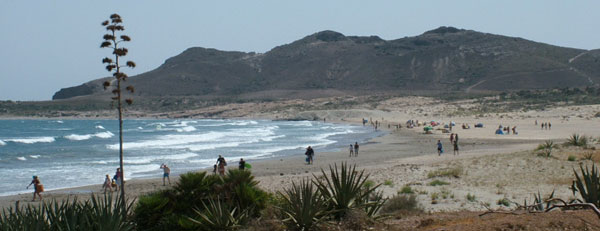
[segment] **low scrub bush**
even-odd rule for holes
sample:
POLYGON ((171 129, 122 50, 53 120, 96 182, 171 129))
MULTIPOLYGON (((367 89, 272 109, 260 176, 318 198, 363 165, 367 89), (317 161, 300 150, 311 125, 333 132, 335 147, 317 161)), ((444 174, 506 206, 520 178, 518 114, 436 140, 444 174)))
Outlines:
POLYGON ((476 200, 476 196, 473 194, 468 193, 466 196, 467 201, 471 202, 475 202, 476 200))
POLYGON ((503 199, 499 199, 497 202, 497 206, 498 205, 509 207, 510 205, 510 201, 506 198, 501 198, 503 199))
POLYGON ((451 183, 439 180, 436 179, 429 183, 430 186, 435 186, 448 185, 451 183))
POLYGON ((451 177, 458 178, 462 175, 463 171, 463 168, 461 167, 453 167, 455 168, 450 168, 437 170, 429 172, 428 174, 428 178, 443 177, 451 177))
POLYGON ((387 213, 391 213, 405 211, 420 211, 422 210, 419 205, 416 199, 416 195, 412 194, 414 195, 396 195, 391 198, 386 202, 382 208, 382 212, 387 213))
POLYGON ((403 194, 414 194, 414 192, 412 188, 410 186, 406 185, 405 186, 404 185, 398 193, 403 194))
POLYGON ((576 161, 576 157, 572 155, 569 155, 567 160, 570 161, 576 161))

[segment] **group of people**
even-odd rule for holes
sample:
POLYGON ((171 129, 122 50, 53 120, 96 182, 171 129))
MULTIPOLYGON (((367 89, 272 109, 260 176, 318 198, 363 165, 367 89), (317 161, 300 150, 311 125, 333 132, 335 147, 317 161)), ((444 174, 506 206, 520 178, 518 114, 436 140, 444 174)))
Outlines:
POLYGON ((349 151, 349 157, 355 156, 356 157, 358 156, 359 148, 359 146, 357 142, 356 141, 354 145, 350 144, 349 151))
POLYGON ((509 126, 505 126, 499 125, 498 129, 496 129, 495 134, 502 135, 506 134, 510 134, 512 130, 512 133, 515 135, 519 134, 518 133, 516 128, 518 127, 514 126, 513 126, 511 130, 511 127, 509 126))
POLYGON ((121 187, 121 185, 123 181, 123 176, 122 172, 120 168, 117 168, 112 180, 107 173, 105 176, 105 180, 103 184, 104 193, 106 193, 108 191, 112 192, 114 188, 114 191, 118 191, 119 187, 121 187))
MULTIPOLYGON (((459 153, 459 146, 458 141, 459 139, 458 134, 454 133, 451 133, 450 138, 450 142, 453 146, 453 153, 454 155, 458 155, 459 153)), ((437 145, 438 156, 441 156, 442 153, 444 153, 443 145, 441 141, 442 140, 438 140, 436 145, 437 145)))
MULTIPOLYGON (((225 159, 222 155, 219 155, 216 162, 213 167, 213 173, 216 174, 218 173, 219 175, 224 176, 225 174, 225 168, 227 165, 227 163, 225 159)), ((239 164, 238 167, 239 170, 245 170, 248 165, 244 159, 242 158, 239 159, 241 160, 237 163, 239 164)))

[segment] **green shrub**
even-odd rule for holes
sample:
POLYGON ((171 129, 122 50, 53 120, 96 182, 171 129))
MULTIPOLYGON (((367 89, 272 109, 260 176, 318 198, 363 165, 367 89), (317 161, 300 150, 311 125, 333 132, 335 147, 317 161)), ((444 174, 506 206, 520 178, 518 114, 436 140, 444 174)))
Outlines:
POLYGON ((363 183, 363 188, 371 188, 375 186, 375 182, 371 180, 366 180, 364 184, 363 183))
POLYGON ((463 172, 463 168, 461 167, 454 167, 456 168, 451 168, 443 169, 432 171, 428 173, 428 178, 441 177, 449 177, 460 178, 463 172))
POLYGON ((499 199, 497 202, 497 206, 498 205, 509 207, 510 205, 510 201, 506 198, 501 198, 503 199, 499 199))
POLYGON ((573 134, 568 138, 566 143, 564 144, 567 146, 568 146, 587 147, 588 141, 588 137, 584 135, 580 135, 575 133, 576 134, 573 134))
POLYGON ((224 202, 225 201, 218 198, 214 199, 210 198, 212 199, 208 199, 208 204, 203 203, 203 210, 201 211, 194 209, 194 211, 197 216, 196 218, 188 217, 187 216, 188 220, 198 225, 200 230, 220 230, 224 231, 233 230, 239 229, 248 217, 248 210, 238 211, 236 207, 231 207, 224 202))
POLYGON ((466 199, 470 202, 475 202, 476 200, 476 196, 473 194, 468 193, 466 196, 466 199))
POLYGON ((283 200, 280 209, 286 218, 283 220, 289 229, 296 230, 311 230, 325 219, 328 213, 326 205, 326 201, 319 191, 313 188, 313 183, 307 180, 303 180, 299 185, 292 182, 292 187, 284 189, 284 193, 279 193, 279 194, 283 200))
POLYGON ((269 194, 259 188, 250 171, 229 170, 225 176, 210 175, 205 172, 193 172, 182 174, 172 190, 161 191, 140 197, 136 207, 136 213, 135 218, 142 230, 196 230, 207 225, 201 222, 208 222, 201 214, 211 219, 211 214, 219 214, 224 211, 205 211, 211 213, 206 215, 204 209, 220 209, 236 212, 232 216, 242 223, 248 219, 238 219, 243 211, 244 216, 256 217, 260 215, 260 210, 265 209, 269 194), (192 222, 191 218, 199 222, 192 222))
POLYGON ((23 208, 12 208, 4 209, 0 217, 0 230, 133 230, 135 226, 132 222, 126 219, 130 215, 132 203, 124 204, 120 197, 113 198, 109 193, 103 196, 98 196, 92 195, 90 199, 82 202, 78 201, 77 198, 64 200, 60 203, 54 200, 48 203, 44 202, 39 206, 28 205, 23 208))
POLYGON ((583 200, 587 203, 593 203, 596 207, 600 207, 600 177, 599 172, 595 164, 592 164, 591 172, 587 165, 584 171, 583 165, 580 165, 580 175, 573 169, 576 178, 573 182, 571 188, 574 194, 578 192, 583 200))
POLYGON ((558 148, 558 144, 557 146, 553 141, 545 141, 545 143, 538 145, 537 150, 541 151, 541 154, 537 154, 548 158, 552 156, 552 153, 553 149, 558 148))
POLYGON ((319 191, 324 197, 328 204, 328 210, 333 213, 335 219, 340 220, 345 216, 347 212, 354 208, 360 208, 365 210, 371 216, 375 215, 386 200, 381 198, 381 196, 372 198, 370 197, 380 185, 377 185, 371 188, 365 188, 364 185, 369 176, 364 174, 364 170, 360 171, 356 171, 356 165, 350 166, 343 162, 338 170, 337 163, 333 166, 329 165, 329 174, 328 176, 322 168, 323 177, 321 178, 314 176, 313 182, 317 187, 319 191))
POLYGON ((401 194, 413 194, 414 192, 410 186, 406 185, 404 186, 403 186, 399 192, 401 194))
POLYGON ((422 209, 420 208, 416 199, 416 195, 395 195, 386 202, 382 208, 382 212, 386 213, 390 213, 402 211, 422 211, 422 209))
POLYGON ((389 180, 385 180, 383 184, 383 185, 388 186, 393 186, 393 181, 389 180))
POLYGON ((436 179, 429 183, 430 186, 435 186, 448 185, 451 183, 443 181, 436 179))
POLYGON ((569 155, 568 157, 568 161, 576 161, 576 157, 572 155, 569 155))

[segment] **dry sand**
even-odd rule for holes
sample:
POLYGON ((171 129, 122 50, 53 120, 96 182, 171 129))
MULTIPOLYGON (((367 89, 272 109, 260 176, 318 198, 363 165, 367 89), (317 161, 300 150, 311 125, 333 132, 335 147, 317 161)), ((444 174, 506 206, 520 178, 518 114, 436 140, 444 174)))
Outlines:
MULTIPOLYGON (((558 150, 553 158, 538 157, 532 150, 545 140, 564 141, 569 135, 576 133, 599 137, 598 118, 589 116, 600 110, 600 105, 572 107, 558 107, 542 111, 533 111, 480 116, 451 117, 442 115, 447 106, 425 98, 406 97, 384 101, 375 109, 359 109, 312 111, 298 112, 326 118, 328 122, 357 123, 363 118, 371 118, 383 123, 382 129, 389 131, 386 135, 376 138, 361 146, 358 157, 348 157, 346 144, 340 144, 341 151, 322 153, 316 150, 315 165, 305 165, 303 154, 283 158, 257 161, 249 161, 253 166, 252 171, 264 189, 273 192, 278 191, 298 180, 320 174, 321 169, 326 169, 331 165, 345 161, 351 164, 357 164, 359 169, 364 169, 375 183, 390 183, 380 187, 385 196, 394 196, 403 186, 408 185, 415 191, 422 206, 429 211, 485 210, 485 206, 497 208, 496 202, 503 197, 520 203, 525 199, 531 201, 533 193, 548 194, 555 190, 556 196, 567 199, 574 196, 568 188, 573 178, 573 168, 591 161, 566 161, 568 155, 581 156, 582 151, 575 149, 558 150), (397 130, 392 127, 409 119, 417 119, 421 121, 438 121, 446 123, 453 121, 458 124, 469 123, 472 129, 453 128, 460 137, 460 155, 453 156, 448 135, 436 130, 434 134, 424 135, 421 127, 397 130), (447 177, 427 178, 430 172, 445 169, 460 169, 460 177, 447 177), (493 135, 499 124, 517 126, 518 135, 493 135), (437 155, 435 144, 439 138, 447 151, 441 156, 437 155), (535 121, 552 123, 552 130, 541 130, 535 121), (443 186, 431 186, 427 184, 436 179, 450 183, 443 186), (474 128, 473 123, 484 122, 485 128, 474 128), (470 201, 466 199, 467 194, 475 195, 475 199, 470 201), (386 128, 389 123, 392 129, 386 128)), ((85 198, 92 193, 102 193, 101 185, 90 186, 44 192, 44 200, 56 199, 61 200, 74 196, 85 198)), ((163 188, 161 178, 155 179, 131 180, 127 182, 127 194, 132 198, 163 188)), ((0 207, 13 206, 17 200, 22 205, 40 203, 31 201, 31 193, 12 196, 0 197, 0 207)), ((247 113, 245 117, 285 118, 288 112, 247 113)), ((177 181, 177 177, 173 177, 172 182, 177 181)))

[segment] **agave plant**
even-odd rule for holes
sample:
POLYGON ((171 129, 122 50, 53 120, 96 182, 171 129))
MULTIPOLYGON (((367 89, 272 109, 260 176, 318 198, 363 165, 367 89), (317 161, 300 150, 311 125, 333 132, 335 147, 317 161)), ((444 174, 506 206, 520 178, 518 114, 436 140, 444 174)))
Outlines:
POLYGON ((119 198, 114 199, 109 194, 102 197, 92 195, 91 199, 80 203, 77 198, 64 200, 60 203, 54 200, 48 203, 43 203, 39 206, 34 206, 28 205, 27 207, 20 209, 19 208, 4 210, 0 219, 0 230, 133 230, 135 227, 133 223, 123 219, 128 216, 132 203, 124 205, 119 198), (125 210, 126 214, 122 214, 125 210))
POLYGON ((582 147, 586 147, 588 142, 588 137, 584 135, 580 135, 575 133, 576 134, 573 134, 568 138, 566 143, 564 144, 567 145, 582 147))
POLYGON ((338 170, 337 163, 333 166, 329 165, 330 171, 329 177, 322 168, 323 175, 322 179, 315 176, 313 182, 317 187, 319 191, 327 201, 329 211, 331 211, 336 219, 340 219, 344 217, 349 210, 353 208, 365 208, 365 206, 373 206, 366 202, 370 201, 368 197, 380 186, 380 184, 370 188, 364 189, 364 185, 368 178, 368 175, 365 175, 363 170, 359 172, 356 171, 356 165, 350 166, 343 162, 338 170))
POLYGON ((571 188, 574 195, 578 191, 581 197, 585 202, 594 204, 596 207, 600 207, 600 178, 599 171, 593 163, 592 166, 591 173, 587 165, 584 171, 584 167, 580 164, 581 176, 573 169, 576 178, 573 182, 571 188))
POLYGON ((209 204, 203 203, 203 211, 200 211, 194 208, 194 211, 198 217, 196 218, 187 217, 189 221, 190 221, 199 226, 200 230, 223 230, 223 231, 239 229, 245 221, 248 216, 247 210, 238 211, 236 207, 231 208, 225 203, 218 198, 215 200, 209 198, 208 203, 209 204))
POLYGON ((327 202, 320 192, 314 188, 311 181, 303 179, 299 185, 293 182, 291 187, 284 189, 284 193, 278 192, 283 200, 279 208, 286 217, 283 221, 286 223, 288 228, 295 230, 313 230, 315 226, 322 222, 329 213, 327 210, 327 202))
POLYGON ((543 155, 546 157, 551 157, 553 149, 558 148, 558 145, 556 144, 552 141, 545 141, 545 143, 539 145, 537 149, 537 150, 541 150, 543 155))

